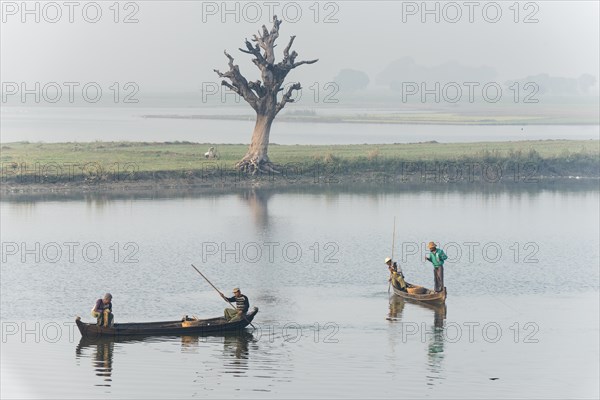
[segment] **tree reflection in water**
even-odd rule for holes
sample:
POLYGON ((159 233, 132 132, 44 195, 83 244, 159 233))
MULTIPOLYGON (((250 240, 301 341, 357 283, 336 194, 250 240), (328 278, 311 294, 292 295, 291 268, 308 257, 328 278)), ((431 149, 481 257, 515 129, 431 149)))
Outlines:
MULTIPOLYGON (((256 340, 251 332, 243 330, 215 336, 197 335, 184 335, 180 337, 182 352, 197 353, 201 343, 223 343, 223 360, 233 360, 224 365, 238 373, 247 371, 250 343, 256 340)), ((116 343, 136 343, 159 340, 161 338, 145 336, 133 336, 125 338, 104 338, 93 340, 82 338, 76 348, 76 358, 79 359, 91 357, 93 366, 96 376, 101 377, 103 381, 93 386, 111 387, 112 381, 114 348, 116 343)), ((177 337, 165 337, 165 341, 172 341, 177 337)))

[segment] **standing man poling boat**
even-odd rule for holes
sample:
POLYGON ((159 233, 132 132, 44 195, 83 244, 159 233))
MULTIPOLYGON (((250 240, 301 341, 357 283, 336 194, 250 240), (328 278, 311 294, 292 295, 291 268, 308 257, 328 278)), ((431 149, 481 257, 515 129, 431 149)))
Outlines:
POLYGON ((226 300, 231 303, 235 301, 236 305, 236 309, 226 308, 224 311, 225 318, 230 322, 235 322, 243 319, 248 311, 249 307, 249 301, 247 297, 241 293, 240 288, 234 288, 233 291, 234 296, 229 298, 225 297, 222 293, 220 293, 222 297, 226 300))
POLYGON ((444 290, 443 275, 443 268, 444 262, 447 258, 447 255, 441 249, 437 249, 436 243, 432 242, 428 242, 428 248, 430 252, 429 255, 425 256, 425 260, 429 261, 433 264, 434 272, 435 292, 440 292, 444 290))

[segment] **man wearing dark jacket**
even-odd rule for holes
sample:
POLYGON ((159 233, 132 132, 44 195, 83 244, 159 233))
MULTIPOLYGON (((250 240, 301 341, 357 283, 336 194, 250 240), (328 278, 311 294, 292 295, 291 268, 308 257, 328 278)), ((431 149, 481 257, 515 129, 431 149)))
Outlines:
POLYGON ((243 319, 248 311, 249 307, 249 301, 247 297, 241 293, 240 288, 234 288, 233 291, 234 296, 229 298, 225 297, 221 292, 221 296, 226 300, 231 303, 235 302, 236 308, 226 308, 224 311, 224 315, 226 319, 230 322, 235 322, 243 319))
POLYGON ((100 326, 108 327, 112 326, 113 321, 112 306, 112 296, 110 293, 106 293, 102 299, 97 300, 94 307, 91 312, 93 317, 97 319, 97 325, 100 326))

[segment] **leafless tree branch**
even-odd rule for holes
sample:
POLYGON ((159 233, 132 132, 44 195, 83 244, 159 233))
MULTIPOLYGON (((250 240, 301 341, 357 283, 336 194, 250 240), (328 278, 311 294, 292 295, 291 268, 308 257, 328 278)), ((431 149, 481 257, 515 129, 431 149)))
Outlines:
POLYGON ((276 109, 276 115, 280 110, 284 108, 285 104, 289 102, 294 102, 294 99, 291 98, 294 90, 301 90, 301 84, 299 83, 295 83, 289 87, 287 91, 283 96, 280 102, 277 104, 276 109))

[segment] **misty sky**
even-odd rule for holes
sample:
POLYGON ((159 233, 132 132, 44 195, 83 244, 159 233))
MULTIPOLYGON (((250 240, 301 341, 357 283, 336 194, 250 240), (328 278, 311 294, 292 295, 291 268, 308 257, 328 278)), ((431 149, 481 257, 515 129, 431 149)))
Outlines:
MULTIPOLYGON (((482 9, 490 2, 478 2, 473 13, 474 23, 469 22, 469 8, 458 2, 463 17, 456 23, 446 22, 443 17, 455 18, 457 8, 441 10, 445 3, 439 3, 441 21, 436 24, 434 15, 428 15, 425 23, 421 22, 421 14, 403 16, 403 9, 413 5, 420 7, 421 3, 351 1, 319 2, 308 1, 288 5, 284 2, 272 2, 278 15, 284 19, 280 29, 279 52, 283 50, 290 35, 298 35, 293 47, 300 54, 299 59, 320 58, 319 63, 294 70, 288 80, 301 81, 307 86, 312 82, 329 82, 343 67, 365 71, 373 83, 380 72, 394 60, 408 56, 420 65, 431 67, 453 61, 469 67, 487 66, 497 70, 497 80, 515 79, 544 72, 557 76, 576 78, 586 72, 598 78, 599 64, 599 6, 597 1, 542 1, 519 4, 519 23, 514 23, 515 13, 510 8, 514 2, 498 2, 503 15, 497 23, 485 22, 482 9), (538 23, 522 23, 531 12, 538 23), (285 5, 289 17, 281 11, 285 5), (333 22, 323 23, 326 16, 333 22)), ((82 82, 137 82, 143 91, 197 91, 204 81, 218 81, 213 69, 227 70, 227 62, 222 50, 227 49, 235 58, 246 76, 253 79, 258 77, 256 68, 250 63, 250 57, 237 50, 264 23, 269 25, 269 9, 264 2, 237 3, 239 21, 235 21, 236 13, 222 15, 222 2, 138 1, 124 9, 126 2, 121 2, 119 21, 134 10, 138 23, 114 23, 113 1, 98 2, 103 12, 98 23, 87 23, 82 16, 83 1, 73 10, 74 23, 68 23, 68 7, 61 6, 62 18, 56 23, 47 22, 40 10, 41 22, 35 23, 33 15, 26 15, 27 21, 23 24, 20 2, 2 2, 1 65, 2 81, 29 82, 71 81, 82 82), (258 9, 262 15, 259 22, 244 20, 255 19, 258 9)), ((56 10, 50 7, 46 9, 48 19, 55 18, 56 10)), ((489 5, 487 17, 495 18, 495 9, 489 5)), ((90 18, 94 18, 94 8, 87 8, 90 18)), ((227 6, 234 10, 236 3, 230 2, 227 6)), ((32 10, 36 2, 28 2, 32 10)), ((433 10, 435 2, 427 2, 433 10)))

